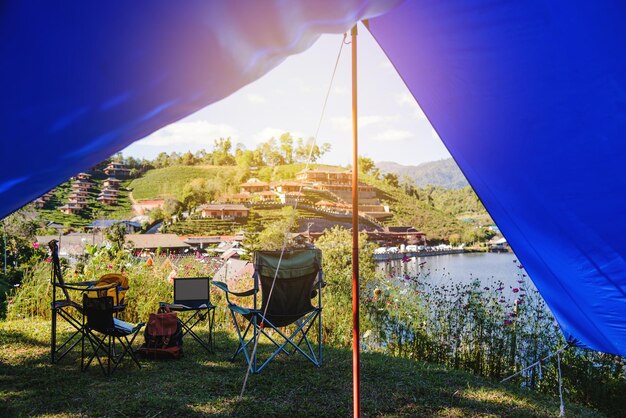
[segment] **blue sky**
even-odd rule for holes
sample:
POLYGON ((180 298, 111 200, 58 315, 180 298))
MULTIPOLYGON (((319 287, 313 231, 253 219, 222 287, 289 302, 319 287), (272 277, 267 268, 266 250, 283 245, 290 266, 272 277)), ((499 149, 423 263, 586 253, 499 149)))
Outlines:
MULTIPOLYGON (((249 149, 255 149, 258 143, 289 131, 295 138, 308 138, 314 136, 333 69, 342 40, 343 35, 324 35, 307 51, 288 58, 280 65, 262 78, 236 92, 230 96, 154 133, 123 150, 124 155, 151 158, 163 151, 192 152, 202 148, 211 150, 214 138, 231 137, 233 144, 242 143, 249 149)), ((364 28, 360 27, 358 40, 359 126, 359 153, 376 161, 393 161, 401 164, 412 165, 449 157, 448 153, 407 88, 376 42, 364 28)), ((320 162, 345 165, 350 163, 352 150, 351 117, 351 66, 350 45, 344 45, 327 107, 318 138, 318 143, 329 142, 332 147, 331 151, 320 162)))

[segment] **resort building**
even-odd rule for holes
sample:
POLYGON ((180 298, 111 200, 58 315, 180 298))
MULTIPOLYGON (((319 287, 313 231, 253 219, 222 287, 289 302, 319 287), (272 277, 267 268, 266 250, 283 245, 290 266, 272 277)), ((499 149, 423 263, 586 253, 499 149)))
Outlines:
POLYGON ((198 210, 200 211, 202 218, 211 218, 230 219, 247 218, 249 213, 249 209, 245 206, 240 204, 206 204, 199 207, 198 210))
MULTIPOLYGON (((85 255, 86 245, 98 245, 104 242, 103 234, 100 232, 93 232, 91 233, 72 233, 65 235, 60 234, 54 235, 48 235, 36 236, 36 240, 40 247, 46 247, 51 240, 58 240, 59 252, 59 256, 75 260, 77 258, 85 255)), ((59 232, 63 229, 60 225, 59 232)))
POLYGON ((270 190, 269 183, 263 182, 256 178, 252 178, 246 182, 240 185, 240 189, 241 193, 257 193, 270 190))
POLYGON ((103 170, 106 175, 114 177, 119 177, 124 178, 129 176, 131 170, 127 168, 124 164, 116 162, 112 162, 107 165, 107 167, 103 170))
POLYGON ((253 195, 250 193, 236 193, 238 194, 233 194, 224 196, 219 199, 220 202, 229 203, 244 203, 248 202, 252 199, 253 195))
POLYGON ((265 202, 272 202, 277 200, 277 193, 272 191, 264 191, 257 194, 259 197, 260 201, 265 202))
POLYGON ((298 181, 283 181, 277 182, 272 184, 272 189, 276 191, 281 193, 300 192, 302 188, 302 183, 298 181))
POLYGON ((141 226, 139 223, 126 220, 94 220, 92 223, 86 226, 86 229, 92 230, 94 231, 107 229, 113 225, 122 224, 125 226, 125 234, 132 234, 137 232, 141 230, 141 226))
POLYGON ((109 177, 103 181, 103 188, 119 189, 120 184, 121 180, 111 177, 109 177))
POLYGON ((182 241, 176 234, 133 234, 125 236, 126 243, 132 244, 134 249, 139 253, 145 254, 157 251, 157 249, 164 252, 171 253, 182 253, 186 250, 190 250, 190 246, 182 241))
POLYGON ((60 211, 66 214, 76 214, 81 211, 84 207, 86 205, 74 203, 69 203, 65 205, 64 205, 59 208, 60 211))
POLYGON ((71 184, 73 185, 71 186, 73 190, 85 191, 86 192, 92 187, 92 183, 91 182, 87 182, 83 180, 77 180, 71 184))
POLYGON ((82 180, 89 181, 91 177, 92 176, 86 173, 81 172, 75 177, 79 180, 82 180))

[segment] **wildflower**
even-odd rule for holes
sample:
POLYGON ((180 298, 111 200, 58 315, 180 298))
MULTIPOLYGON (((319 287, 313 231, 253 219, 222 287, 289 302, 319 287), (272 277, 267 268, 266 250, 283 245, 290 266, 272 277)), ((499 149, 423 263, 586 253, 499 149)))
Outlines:
POLYGON ((491 289, 488 287, 484 287, 485 292, 486 291, 489 291, 491 289))
POLYGON ((509 326, 513 324, 513 321, 508 319, 504 320, 504 325, 505 325, 509 326))
POLYGON ((376 288, 373 293, 376 298, 380 297, 382 293, 382 290, 378 288, 376 288))
POLYGON ((52 260, 52 258, 50 257, 48 257, 44 260, 47 262, 51 262, 52 260))
POLYGON ((109 270, 113 269, 113 266, 109 264, 107 267, 109 270))
POLYGON ((512 289, 513 293, 517 293, 521 290, 518 288, 514 288, 512 289))
POLYGON ((35 242, 32 244, 33 248, 38 249, 40 246, 38 242, 35 242))

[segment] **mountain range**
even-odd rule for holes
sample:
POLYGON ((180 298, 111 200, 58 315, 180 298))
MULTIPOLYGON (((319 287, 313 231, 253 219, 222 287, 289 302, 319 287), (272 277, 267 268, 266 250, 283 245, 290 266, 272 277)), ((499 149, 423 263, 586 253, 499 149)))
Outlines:
POLYGON ((382 173, 392 173, 398 175, 399 178, 407 177, 411 179, 417 187, 423 187, 429 185, 438 186, 450 189, 458 189, 469 185, 461 171, 455 162, 452 158, 429 162, 413 166, 411 165, 403 165, 393 162, 385 161, 375 163, 382 173))

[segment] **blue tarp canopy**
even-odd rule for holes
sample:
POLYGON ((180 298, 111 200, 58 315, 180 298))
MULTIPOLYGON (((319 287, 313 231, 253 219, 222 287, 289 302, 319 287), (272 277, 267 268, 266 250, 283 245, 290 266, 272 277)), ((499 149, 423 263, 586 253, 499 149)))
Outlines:
POLYGON ((626 129, 626 5, 619 1, 577 3, 555 0, 406 1, 327 0, 321 1, 252 1, 227 2, 217 1, 167 2, 4 2, 0 12, 1 135, 0 218, 75 174, 90 167, 142 137, 228 95, 274 68, 287 56, 305 49, 322 33, 341 33, 359 20, 370 17, 370 28, 516 253, 556 317, 567 339, 583 347, 626 356, 626 226, 619 220, 626 212, 626 141, 622 140, 626 129))

